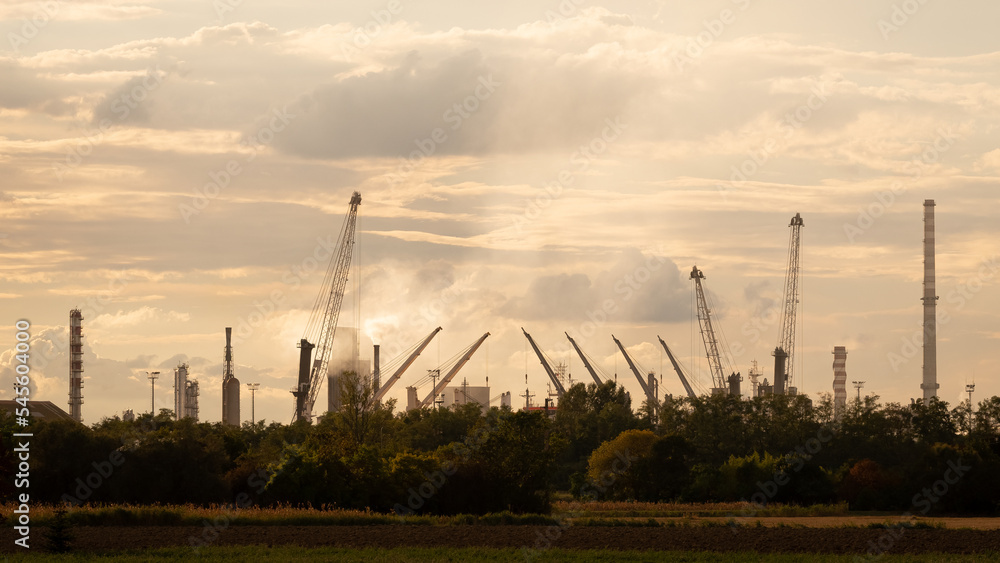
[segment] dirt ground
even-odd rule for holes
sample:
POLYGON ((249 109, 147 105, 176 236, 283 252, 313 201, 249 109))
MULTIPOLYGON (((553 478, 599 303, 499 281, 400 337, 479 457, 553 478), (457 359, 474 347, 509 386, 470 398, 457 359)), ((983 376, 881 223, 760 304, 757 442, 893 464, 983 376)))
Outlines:
MULTIPOLYGON (((969 553, 1000 552, 1000 532, 995 529, 884 529, 813 527, 807 528, 787 527, 739 528, 722 527, 606 527, 572 526, 566 528, 537 526, 412 526, 375 525, 371 526, 242 526, 223 529, 214 540, 211 529, 185 526, 120 527, 82 527, 74 529, 74 547, 80 551, 107 551, 193 545, 282 545, 364 547, 436 546, 459 547, 510 547, 542 550, 546 548, 671 550, 821 553, 878 553, 881 548, 891 553, 969 553)), ((0 531, 0 553, 15 552, 13 529, 7 528, 0 531)), ((44 529, 32 529, 32 544, 41 548, 44 529)))
MULTIPOLYGON (((733 519, 740 524, 753 526, 758 522, 767 527, 788 526, 797 526, 815 528, 852 526, 865 527, 874 524, 905 522, 955 529, 1000 530, 1000 518, 961 517, 925 518, 904 518, 896 516, 810 516, 808 517, 753 517, 747 518, 737 517, 733 519)), ((692 521, 696 523, 706 521, 723 523, 727 522, 729 518, 713 517, 696 517, 688 520, 681 518, 656 518, 657 521, 692 521)), ((640 518, 637 520, 649 520, 640 518)))

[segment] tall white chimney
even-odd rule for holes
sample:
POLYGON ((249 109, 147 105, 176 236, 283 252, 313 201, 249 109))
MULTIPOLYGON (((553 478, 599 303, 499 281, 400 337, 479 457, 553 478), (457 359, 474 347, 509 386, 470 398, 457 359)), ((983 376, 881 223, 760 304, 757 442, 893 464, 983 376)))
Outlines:
POLYGON ((922 298, 924 311, 923 328, 923 377, 921 387, 923 391, 923 398, 925 402, 937 395, 938 385, 936 371, 936 303, 937 299, 935 285, 935 249, 934 200, 927 199, 924 203, 924 289, 922 298))

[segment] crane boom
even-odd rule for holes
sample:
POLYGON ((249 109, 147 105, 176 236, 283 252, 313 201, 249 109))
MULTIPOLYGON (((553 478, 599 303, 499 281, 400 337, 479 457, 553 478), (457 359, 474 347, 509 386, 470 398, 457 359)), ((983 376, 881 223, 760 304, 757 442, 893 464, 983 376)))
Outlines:
POLYGON ((438 327, 420 343, 416 349, 377 391, 374 397, 374 401, 380 401, 393 385, 412 364, 431 341, 437 333, 441 331, 442 327, 438 327))
POLYGON ((490 334, 488 331, 474 343, 456 363, 451 369, 425 398, 420 402, 419 407, 425 407, 431 405, 435 397, 442 392, 447 385, 468 361, 490 334))
POLYGON ((796 308, 799 300, 798 279, 801 229, 804 224, 799 212, 790 220, 789 250, 784 289, 784 310, 779 331, 779 341, 774 353, 775 358, 774 389, 774 394, 784 394, 786 384, 790 384, 792 374, 793 356, 795 336, 796 308))
POLYGON ((568 333, 564 333, 578 354, 586 368, 598 386, 602 385, 601 380, 587 357, 579 347, 573 338, 568 335, 568 333))
POLYGON ((345 290, 355 242, 355 233, 358 207, 361 202, 360 192, 353 192, 349 207, 338 242, 337 250, 333 256, 324 279, 323 288, 330 287, 326 294, 322 289, 317 299, 304 335, 299 344, 302 350, 300 360, 300 369, 297 388, 293 393, 296 399, 295 420, 311 420, 314 405, 329 366, 337 324, 345 290), (310 373, 304 373, 304 368, 309 365, 308 357, 314 347, 317 355, 312 362, 310 373), (308 342, 309 336, 317 340, 314 345, 308 342), (310 329, 319 331, 309 335, 310 329))
POLYGON ((522 331, 539 359, 548 376, 552 382, 557 392, 557 397, 560 398, 564 395, 565 389, 562 383, 559 379, 532 337, 522 327, 522 331))
POLYGON ((716 388, 726 388, 726 375, 723 366, 719 346, 712 323, 709 309, 702 282, 705 277, 702 271, 694 266, 689 278, 694 280, 697 300, 697 314, 706 352, 714 383, 716 388))
POLYGON ((657 405, 657 399, 647 384, 643 379, 642 375, 628 354, 619 340, 612 335, 613 340, 617 345, 625 358, 631 370, 637 378, 641 386, 647 397, 647 399, 651 401, 653 405, 657 405))
POLYGON ((666 353, 686 392, 690 398, 696 398, 696 395, 689 383, 687 379, 666 343, 661 337, 657 336, 666 353))

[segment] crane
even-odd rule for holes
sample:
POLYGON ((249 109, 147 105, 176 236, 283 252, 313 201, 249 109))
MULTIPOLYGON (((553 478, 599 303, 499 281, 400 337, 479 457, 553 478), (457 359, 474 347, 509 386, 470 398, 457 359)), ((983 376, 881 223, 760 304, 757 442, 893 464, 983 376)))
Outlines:
POLYGON ((578 354, 586 368, 598 386, 602 385, 601 379, 598 375, 586 354, 582 351, 573 338, 568 335, 568 333, 564 333, 578 354))
POLYGON ((666 343, 661 337, 657 336, 666 353, 686 392, 690 398, 696 398, 696 395, 679 365, 666 343))
MULTIPOLYGON (((430 406, 438 395, 442 393, 445 388, 452 380, 478 349, 490 334, 488 331, 474 343, 460 353, 461 355, 448 372, 434 387, 430 393, 421 401, 417 404, 417 408, 430 406)), ((427 376, 413 387, 414 387, 429 378, 427 376)), ((440 368, 438 368, 435 372, 440 373, 440 368)), ((452 360, 450 360, 443 365, 449 364, 452 360)))
POLYGON ((714 385, 714 392, 727 392, 727 382, 732 382, 734 378, 738 381, 743 379, 735 372, 727 378, 726 371, 732 372, 728 349, 721 348, 712 323, 711 312, 702 282, 705 277, 702 271, 694 265, 689 278, 695 281, 697 307, 697 315, 711 372, 714 385))
MULTIPOLYGON (((375 401, 380 401, 393 385, 412 364, 436 335, 443 328, 437 327, 421 342, 416 347, 416 348, 388 379, 376 392, 374 398, 375 401)), ((395 360, 388 363, 392 364, 395 360)))
POLYGON ((655 384, 655 379, 651 378, 649 384, 643 379, 642 374, 619 340, 612 335, 613 340, 619 348, 626 360, 629 367, 637 378, 646 396, 648 401, 653 406, 654 411, 658 411, 659 407, 656 390, 652 388, 650 384, 655 384))
POLYGON ((345 218, 336 249, 326 272, 320 293, 317 297, 304 334, 297 347, 301 348, 297 388, 291 392, 296 400, 293 421, 304 420, 311 421, 313 408, 331 359, 336 329, 353 253, 358 206, 361 202, 361 193, 354 192, 349 203, 349 210, 345 218), (312 360, 312 352, 316 348, 316 357, 312 360))
POLYGON ((543 353, 538 347, 533 338, 522 327, 522 331, 536 354, 556 390, 557 397, 561 399, 565 392, 565 388, 560 380, 556 375, 550 364, 543 353))
POLYGON ((799 298, 798 282, 799 268, 800 232, 804 224, 799 212, 790 221, 789 251, 784 288, 784 310, 781 320, 778 344, 773 353, 775 360, 773 394, 785 394, 786 383, 790 383, 792 372, 795 333, 796 311, 799 298))

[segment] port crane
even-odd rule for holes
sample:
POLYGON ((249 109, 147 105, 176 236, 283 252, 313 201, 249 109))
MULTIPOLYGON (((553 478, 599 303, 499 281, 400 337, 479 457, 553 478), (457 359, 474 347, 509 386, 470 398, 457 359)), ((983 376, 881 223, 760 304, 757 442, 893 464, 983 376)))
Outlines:
POLYGON ((590 359, 577 344, 573 338, 568 335, 568 333, 564 333, 581 359, 584 365, 598 386, 602 385, 602 380, 598 375, 590 359))
POLYGON ((668 346, 661 337, 657 336, 658 339, 666 352, 667 356, 679 378, 688 396, 693 399, 697 396, 689 383, 688 379, 683 372, 678 362, 677 362, 668 346))
POLYGON ((551 381, 556 391, 558 397, 560 400, 565 393, 565 389, 563 384, 557 376, 544 354, 539 348, 532 337, 522 327, 522 331, 530 344, 551 381))
POLYGON ((454 357, 443 364, 435 370, 430 370, 431 375, 426 376, 407 389, 409 393, 415 396, 416 388, 431 380, 436 378, 440 373, 443 367, 450 365, 454 362, 451 368, 441 380, 434 385, 434 387, 427 396, 416 404, 416 408, 426 407, 432 405, 436 397, 440 395, 457 374, 471 358, 490 334, 491 333, 487 332, 471 345, 454 357))
POLYGON ((779 341, 773 353, 775 359, 773 379, 773 394, 786 394, 786 385, 791 386, 792 371, 794 355, 796 311, 799 300, 799 288, 798 283, 800 256, 801 229, 804 224, 799 212, 790 220, 789 248, 784 290, 783 312, 779 332, 779 341))
MULTIPOLYGON (((411 352, 403 362, 376 392, 374 398, 375 401, 380 401, 396 382, 400 379, 402 375, 413 363, 442 328, 437 326, 426 338, 416 345, 415 349, 411 352)), ((394 364, 397 360, 391 360, 388 365, 394 364)), ((400 357, 410 351, 403 351, 400 357)))
POLYGON ((703 272, 694 266, 689 277, 695 282, 697 309, 697 315, 714 385, 713 393, 724 393, 731 389, 735 392, 738 388, 742 377, 732 370, 728 349, 720 345, 719 341, 712 323, 711 312, 702 282, 705 278, 703 272), (726 374, 727 371, 731 373, 727 378, 726 374), (725 351, 724 356, 721 350, 725 351))
POLYGON ((659 411, 658 392, 656 388, 657 384, 655 377, 651 372, 649 375, 649 379, 648 383, 643 379, 642 374, 619 340, 613 335, 611 336, 623 355, 629 367, 636 377, 646 396, 648 403, 654 408, 654 413, 659 411))
POLYGON ((360 192, 354 192, 349 203, 349 209, 344 221, 338 242, 312 310, 305 332, 299 343, 300 356, 297 387, 291 392, 295 398, 295 409, 293 421, 305 420, 311 422, 314 405, 329 367, 338 320, 346 286, 355 243, 357 214, 361 199, 360 192), (314 359, 312 353, 315 348, 316 352, 314 359))

